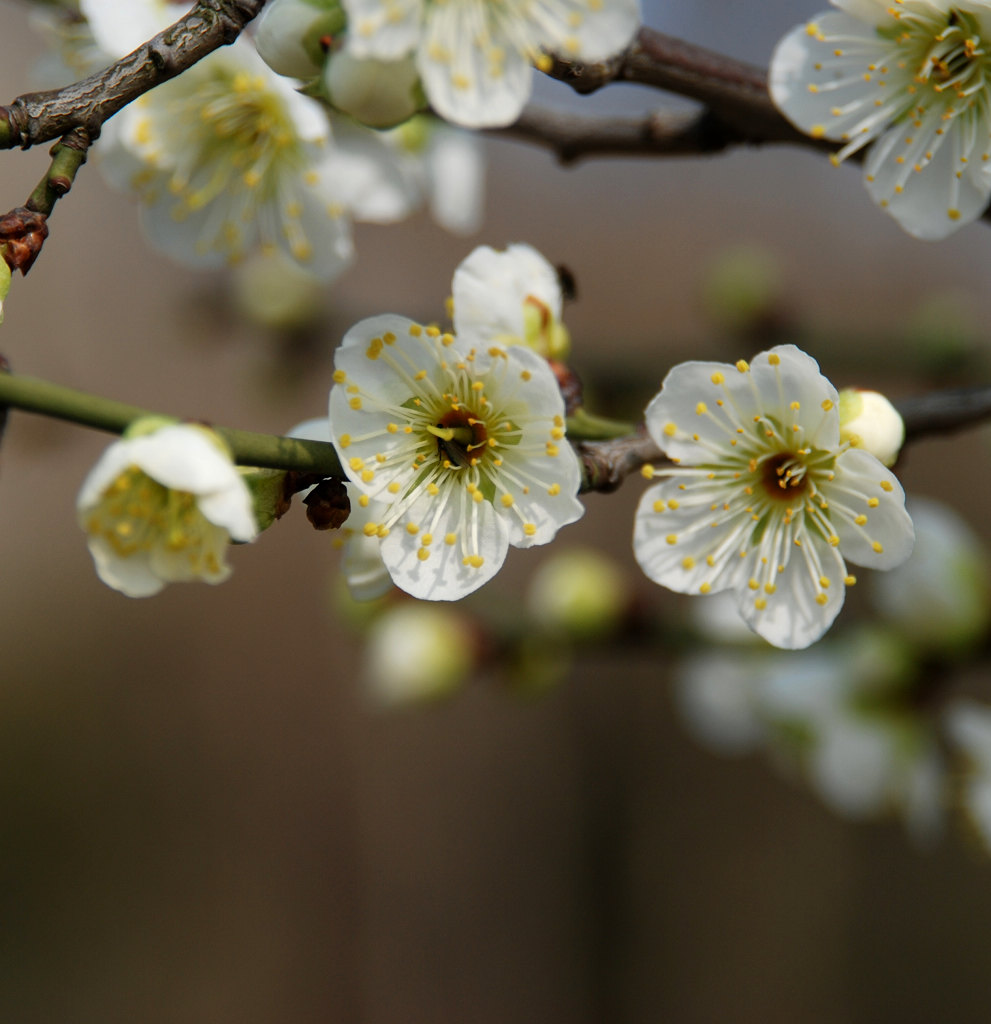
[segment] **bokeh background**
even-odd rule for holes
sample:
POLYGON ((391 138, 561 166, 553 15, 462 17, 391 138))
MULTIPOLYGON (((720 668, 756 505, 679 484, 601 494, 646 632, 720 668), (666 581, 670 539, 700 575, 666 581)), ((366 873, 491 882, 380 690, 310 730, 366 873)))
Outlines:
MULTIPOLYGON (((97 581, 73 512, 76 490, 108 438, 27 415, 12 415, 0 464, 0 1020, 18 1024, 461 1024, 957 1022, 985 1021, 991 988, 991 864, 956 834, 926 853, 912 847, 898 823, 848 824, 757 759, 722 761, 699 749, 678 725, 670 696, 670 658, 654 644, 587 651, 547 693, 521 697, 494 657, 448 702, 385 712, 367 697, 360 636, 337 608, 336 554, 296 511, 250 547, 233 552, 234 577, 222 587, 175 586, 150 601, 129 601, 97 581)), ((974 381, 988 363, 990 228, 977 224, 939 246, 913 241, 873 208, 853 168, 834 169, 817 154, 767 147, 696 160, 594 160, 566 170, 534 146, 491 140, 485 226, 475 239, 451 238, 422 216, 395 227, 358 227, 356 266, 326 291, 318 329, 288 341, 236 316, 224 276, 202 276, 173 266, 143 245, 134 208, 87 166, 52 218, 50 240, 28 279, 15 281, 0 342, 14 369, 165 411, 275 433, 325 409, 333 346, 350 323, 379 311, 437 317, 456 264, 476 244, 527 241, 576 275, 580 298, 567 309, 577 368, 615 413, 654 390, 675 360, 751 356, 714 318, 705 287, 726 252, 756 246, 778 270, 782 312, 836 383, 881 384, 896 393, 974 381)), ((656 0, 645 5, 647 23, 737 57, 766 65, 777 37, 821 6, 797 0, 656 0)), ((913 445, 900 470, 907 489, 946 498, 988 535, 987 439, 974 432, 913 445)), ((680 604, 639 578, 628 546, 633 511, 642 483, 633 478, 617 494, 589 496, 587 516, 557 542, 597 546, 615 556, 655 622, 680 615, 680 604)), ((22 5, 0 2, 0 81, 6 102, 30 87, 41 46, 22 5)), ((624 86, 581 102, 553 83, 540 84, 538 99, 604 113, 646 110, 678 100, 624 86)), ((479 612, 516 603, 544 552, 512 552, 504 572, 475 601, 479 612)), ((43 151, 4 154, 0 206, 18 206, 45 170, 43 151)))

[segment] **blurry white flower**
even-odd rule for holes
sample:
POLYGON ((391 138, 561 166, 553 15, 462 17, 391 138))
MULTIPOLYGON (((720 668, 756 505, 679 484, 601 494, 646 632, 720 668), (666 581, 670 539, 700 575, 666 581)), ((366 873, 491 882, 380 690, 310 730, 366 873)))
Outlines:
POLYGON ((131 435, 114 442, 103 454, 85 480, 77 500, 77 512, 100 578, 108 585, 131 597, 151 596, 161 590, 166 583, 197 579, 219 584, 231 574, 225 555, 229 541, 251 541, 257 533, 251 496, 220 438, 202 427, 178 424, 160 425, 140 420, 131 435))
POLYGON ((965 777, 962 799, 965 810, 986 847, 991 851, 991 709, 974 701, 962 699, 953 703, 946 711, 946 724, 950 739, 964 755, 970 764, 970 769, 965 777))
POLYGON ((375 131, 340 117, 334 117, 334 147, 329 166, 340 200, 358 221, 389 223, 404 218, 426 204, 439 225, 452 233, 468 234, 478 229, 482 218, 485 163, 479 140, 470 133, 454 129, 428 116, 417 116, 391 131, 375 131))
POLYGON ((570 348, 568 331, 561 322, 563 297, 558 273, 542 255, 529 245, 515 243, 502 252, 485 245, 477 248, 456 268, 453 281, 453 318, 455 334, 478 329, 502 345, 525 344, 546 358, 565 359, 570 348))
MULTIPOLYGON (((348 490, 351 503, 351 511, 345 523, 332 534, 332 547, 342 551, 341 571, 351 598, 360 602, 376 600, 392 588, 392 580, 382 558, 380 548, 381 541, 374 531, 367 535, 364 528, 369 523, 380 521, 385 511, 381 503, 372 501, 352 485, 348 490)), ((332 438, 329 421, 325 418, 316 418, 298 424, 287 433, 289 437, 330 442, 332 438)))
POLYGON ((395 584, 415 597, 437 600, 458 600, 488 581, 501 567, 509 546, 526 547, 551 541, 559 528, 579 518, 584 510, 577 497, 580 480, 579 460, 565 438, 564 406, 556 381, 545 360, 520 347, 502 348, 477 335, 458 338, 391 314, 362 321, 348 332, 335 356, 335 383, 330 396, 330 421, 341 462, 355 488, 386 507, 380 520, 364 525, 365 534, 380 536, 382 556, 395 584))
POLYGON ((985 635, 991 620, 991 582, 986 551, 978 537, 952 508, 930 499, 914 496, 909 503, 916 534, 916 545, 911 557, 894 571, 872 580, 872 595, 881 612, 895 623, 912 645, 943 652, 953 652, 977 642, 985 635))
POLYGON ((384 611, 373 624, 368 634, 366 676, 372 696, 386 705, 409 704, 446 696, 462 683, 472 669, 474 654, 469 624, 451 609, 412 602, 405 602, 384 611))
POLYGON ((871 455, 840 442, 836 392, 811 358, 793 346, 780 346, 756 357, 752 365, 690 362, 672 368, 646 413, 647 431, 675 465, 658 471, 669 479, 648 489, 640 501, 635 522, 634 552, 648 577, 675 591, 694 594, 733 590, 743 619, 760 635, 779 648, 803 648, 821 637, 843 606, 844 588, 855 582, 844 559, 873 568, 889 568, 909 557, 914 537, 899 481, 871 455))
POLYGON ((615 562, 594 549, 573 548, 551 554, 535 571, 526 596, 526 606, 533 620, 546 627, 562 630, 581 639, 587 639, 609 633, 617 626, 627 605, 628 582, 615 562))
POLYGON ((431 106, 445 119, 470 127, 490 127, 510 124, 518 117, 532 90, 530 66, 549 67, 548 50, 571 59, 592 62, 603 60, 621 51, 631 40, 639 24, 638 0, 608 0, 604 3, 581 0, 542 0, 538 5, 521 0, 448 0, 444 3, 433 0, 342 0, 349 17, 348 47, 355 56, 393 60, 415 51, 417 66, 431 106))
MULTIPOLYGON (((214 52, 180 76, 141 96, 107 123, 100 146, 103 172, 116 186, 137 193, 142 202, 142 222, 151 243, 178 262, 207 269, 237 262, 257 247, 277 248, 323 281, 338 275, 352 259, 350 230, 335 182, 328 172, 327 159, 331 151, 330 127, 320 104, 298 93, 291 82, 271 72, 243 36, 231 46, 214 52)), ((119 57, 169 24, 183 8, 147 0, 85 0, 83 7, 97 42, 111 58, 119 57)))
POLYGON ((905 429, 902 417, 886 397, 876 391, 857 389, 845 389, 839 393, 840 439, 853 447, 861 448, 875 456, 883 465, 890 467, 894 465, 905 439, 905 429))
POLYGON ((865 182, 871 197, 911 234, 923 239, 940 239, 981 215, 991 193, 991 98, 988 43, 991 38, 991 6, 979 0, 831 0, 840 11, 825 12, 789 33, 776 48, 770 68, 770 90, 775 103, 795 125, 812 136, 846 143, 834 158, 835 163, 873 142, 865 160, 865 182))

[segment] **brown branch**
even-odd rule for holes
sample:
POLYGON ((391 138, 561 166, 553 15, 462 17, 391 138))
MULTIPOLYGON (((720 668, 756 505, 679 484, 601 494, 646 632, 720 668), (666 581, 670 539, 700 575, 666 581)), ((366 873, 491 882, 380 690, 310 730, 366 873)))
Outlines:
MULTIPOLYGON (((897 399, 893 403, 905 422, 907 443, 937 434, 961 430, 991 419, 991 385, 972 388, 941 391, 897 399)), ((641 425, 634 434, 616 440, 579 442, 575 446, 582 465, 582 492, 597 491, 608 492, 617 489, 626 477, 640 470, 646 465, 661 465, 669 461, 641 425)))
POLYGON ((266 0, 198 0, 194 8, 182 18, 133 52, 105 69, 83 80, 57 90, 25 94, 16 98, 8 107, 0 107, 0 148, 24 148, 65 136, 75 129, 83 129, 91 141, 98 137, 103 123, 123 107, 156 86, 180 74, 214 50, 235 40, 248 22, 259 13, 266 0))

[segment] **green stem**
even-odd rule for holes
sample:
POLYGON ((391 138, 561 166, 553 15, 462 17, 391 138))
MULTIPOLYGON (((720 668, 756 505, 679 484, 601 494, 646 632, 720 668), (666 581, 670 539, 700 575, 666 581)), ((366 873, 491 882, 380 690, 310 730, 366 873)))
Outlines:
MULTIPOLYGON (((145 417, 163 415, 157 412, 72 389, 31 377, 0 373, 0 407, 9 407, 39 414, 120 435, 134 421, 145 417)), ((235 462, 239 465, 289 470, 326 476, 342 476, 343 472, 333 445, 327 442, 297 439, 209 425, 231 448, 235 462)))
POLYGON ((584 407, 579 407, 567 419, 567 436, 571 441, 592 440, 600 440, 618 438, 634 433, 635 428, 634 424, 613 420, 588 413, 584 407))

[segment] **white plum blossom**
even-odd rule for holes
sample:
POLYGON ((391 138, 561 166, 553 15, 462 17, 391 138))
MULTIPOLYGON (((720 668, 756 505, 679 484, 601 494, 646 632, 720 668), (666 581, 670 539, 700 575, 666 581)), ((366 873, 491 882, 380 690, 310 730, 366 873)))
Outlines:
POLYGON ((908 233, 923 239, 942 239, 981 214, 991 194, 991 52, 991 4, 981 0, 831 0, 839 10, 824 12, 788 34, 777 46, 770 66, 770 92, 779 109, 801 130, 815 137, 845 143, 833 158, 836 163, 871 143, 864 162, 866 188, 875 202, 893 216, 908 233))
POLYGON ((502 345, 525 344, 545 357, 562 358, 570 348, 570 336, 561 321, 563 298, 558 272, 538 251, 526 244, 513 244, 502 252, 485 245, 477 248, 456 268, 452 288, 454 329, 458 334, 471 330, 481 330, 502 345))
POLYGON ((88 536, 88 545, 100 579, 109 586, 131 597, 152 596, 167 583, 199 579, 212 584, 224 581, 231 573, 225 557, 229 541, 250 542, 258 533, 250 493, 220 438, 206 429, 195 425, 169 424, 155 429, 139 420, 135 436, 126 436, 108 447, 84 481, 77 500, 78 521, 88 536))
POLYGON ((855 583, 845 560, 873 568, 890 568, 904 561, 912 551, 913 531, 899 481, 874 456, 840 441, 837 392, 821 373, 814 359, 788 344, 758 355, 751 363, 686 362, 672 369, 646 411, 647 431, 674 465, 657 471, 668 478, 648 489, 640 501, 635 521, 634 552, 642 568, 652 580, 678 592, 693 594, 733 591, 742 618, 756 632, 778 648, 804 648, 825 634, 844 602, 844 588, 855 583))
POLYGON ((471 128, 508 125, 517 119, 531 92, 531 64, 546 69, 551 65, 548 53, 558 53, 570 59, 591 62, 603 60, 621 51, 631 40, 639 24, 639 0, 443 0, 341 0, 350 20, 347 47, 355 56, 394 60, 413 52, 429 103, 444 118, 471 128))
POLYGON ((271 72, 245 40, 212 54, 181 76, 140 97, 109 122, 102 167, 113 183, 137 193, 142 202, 142 222, 151 243, 178 262, 208 269, 238 262, 256 247, 277 249, 319 278, 327 281, 341 272, 352 259, 350 225, 329 165, 332 145, 329 122, 318 103, 296 92, 291 82, 271 72))
MULTIPOLYGON (((332 546, 341 552, 341 570, 348 592, 353 600, 361 602, 375 600, 391 590, 392 582, 381 556, 380 541, 376 534, 367 535, 363 529, 368 522, 380 522, 385 509, 379 502, 374 502, 352 485, 347 488, 351 506, 350 514, 342 526, 332 533, 332 546)), ((305 421, 293 427, 288 433, 289 437, 330 442, 332 438, 329 420, 324 417, 305 421)))
POLYGON ((339 456, 354 489, 383 506, 381 517, 364 525, 365 536, 378 536, 383 560, 396 586, 421 599, 457 600, 486 583, 501 567, 509 546, 526 547, 550 542, 559 528, 578 519, 584 510, 578 499, 580 464, 565 437, 564 406, 557 383, 545 360, 523 347, 503 348, 479 335, 455 336, 392 314, 361 321, 347 333, 335 356, 334 386, 330 395, 330 422, 339 456))

